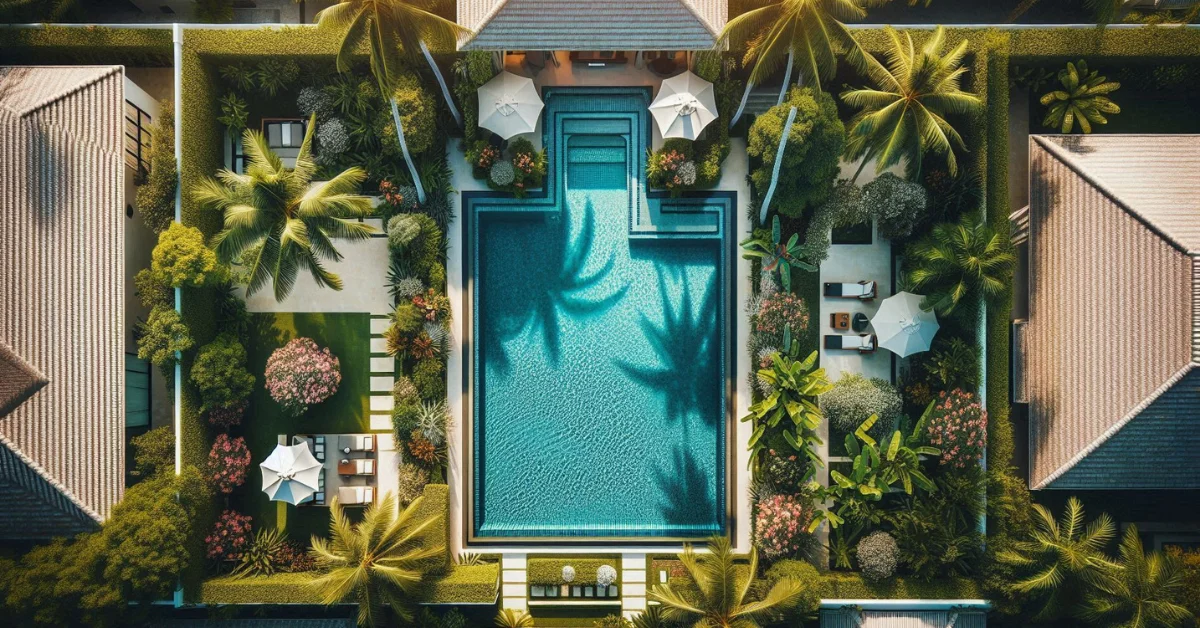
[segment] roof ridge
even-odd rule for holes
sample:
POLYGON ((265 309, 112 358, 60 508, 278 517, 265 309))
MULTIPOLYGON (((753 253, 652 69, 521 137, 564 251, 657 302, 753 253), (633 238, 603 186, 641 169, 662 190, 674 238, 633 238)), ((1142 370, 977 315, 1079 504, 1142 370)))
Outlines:
POLYGON ((1103 182, 1093 177, 1085 167, 1074 159, 1069 152, 1056 142, 1046 139, 1051 136, 1031 135, 1031 139, 1066 166, 1138 221, 1153 233, 1184 254, 1192 255, 1192 251, 1148 216, 1140 212, 1129 204, 1103 182))
POLYGON ((0 364, 7 364, 27 378, 23 385, 8 398, 0 397, 0 419, 6 416, 48 384, 49 380, 42 372, 27 361, 10 346, 4 342, 0 340, 0 364))
MULTIPOLYGON (((1143 411, 1185 377, 1194 369, 1200 366, 1193 361, 1185 365, 1108 429, 1059 468, 1030 488, 1034 490, 1049 488, 1049 485, 1059 478, 1119 432, 1143 411)), ((1031 438, 1030 445, 1031 450, 1034 445, 1031 438)))
POLYGON ((1192 364, 1200 366, 1200 254, 1192 254, 1192 304, 1193 316, 1192 323, 1193 327, 1192 334, 1192 364))
POLYGON ((704 17, 694 3, 695 0, 677 0, 713 35, 715 39, 720 37, 720 31, 704 17))
POLYGON ((117 65, 108 66, 98 65, 94 66, 84 65, 72 65, 68 66, 8 66, 8 67, 37 69, 46 68, 83 68, 105 70, 69 89, 55 95, 49 96, 41 101, 37 101, 21 111, 11 110, 20 117, 25 118, 50 105, 96 84, 114 74, 119 74, 123 72, 123 66, 117 65))
POLYGON ((104 519, 97 512, 77 498, 70 490, 26 454, 14 443, 0 432, 0 444, 6 448, 19 460, 32 471, 51 486, 80 511, 98 523, 103 523, 104 519))

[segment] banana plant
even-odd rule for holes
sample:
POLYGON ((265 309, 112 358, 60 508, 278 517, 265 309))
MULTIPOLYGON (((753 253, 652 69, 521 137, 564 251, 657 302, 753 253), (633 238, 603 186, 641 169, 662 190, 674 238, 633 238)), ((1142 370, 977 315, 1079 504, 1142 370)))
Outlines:
POLYGON ((764 399, 752 405, 741 421, 753 422, 754 430, 749 440, 750 466, 755 466, 770 437, 778 433, 796 451, 805 455, 812 461, 814 468, 823 465, 813 446, 823 443, 815 433, 823 418, 817 399, 819 395, 831 390, 832 386, 823 368, 815 368, 818 352, 814 351, 805 360, 796 360, 793 349, 786 354, 778 352, 772 355, 771 367, 758 370, 757 375, 771 385, 772 392, 764 399))
POLYGON ((795 266, 809 272, 818 271, 817 267, 800 259, 799 233, 793 234, 784 245, 781 238, 781 230, 779 217, 775 216, 772 222, 771 241, 759 238, 748 238, 741 243, 744 259, 761 258, 762 262, 762 273, 779 272, 783 289, 787 292, 791 292, 791 267, 795 266))
POLYGON ((810 526, 810 530, 815 530, 822 521, 828 521, 835 529, 848 518, 861 522, 872 510, 872 502, 878 502, 898 483, 906 494, 912 495, 914 485, 927 492, 936 492, 936 487, 921 469, 922 456, 939 456, 940 449, 920 444, 927 420, 934 406, 932 401, 910 434, 906 437, 899 428, 879 444, 868 432, 878 421, 878 415, 872 415, 857 428, 854 433, 846 436, 845 447, 853 462, 849 476, 835 470, 830 470, 831 486, 818 491, 821 499, 831 499, 837 504, 837 510, 818 512, 810 526))
POLYGON ((1090 71, 1085 61, 1081 60, 1075 63, 1068 62, 1066 68, 1059 71, 1057 76, 1063 88, 1046 93, 1040 100, 1040 104, 1049 107, 1042 125, 1052 128, 1058 128, 1063 133, 1071 133, 1077 121, 1084 134, 1092 132, 1092 124, 1103 125, 1108 121, 1104 114, 1120 114, 1120 108, 1106 96, 1119 89, 1120 83, 1111 81, 1094 70, 1090 71))

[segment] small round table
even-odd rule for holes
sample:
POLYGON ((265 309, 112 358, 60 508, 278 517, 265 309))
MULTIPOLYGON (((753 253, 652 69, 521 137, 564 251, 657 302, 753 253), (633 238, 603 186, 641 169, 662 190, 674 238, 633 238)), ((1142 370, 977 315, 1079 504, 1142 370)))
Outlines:
POLYGON ((867 328, 869 324, 869 319, 864 313, 858 312, 853 315, 852 324, 852 329, 856 332, 864 332, 867 328))

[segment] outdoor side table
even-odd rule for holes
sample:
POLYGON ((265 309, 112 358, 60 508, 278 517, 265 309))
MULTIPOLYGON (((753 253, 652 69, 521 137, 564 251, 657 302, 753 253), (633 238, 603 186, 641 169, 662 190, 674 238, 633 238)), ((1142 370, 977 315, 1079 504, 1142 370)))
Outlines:
POLYGON ((861 333, 867 330, 870 320, 863 312, 858 312, 853 315, 852 326, 853 331, 861 333))
POLYGON ((851 315, 847 312, 835 312, 830 315, 831 320, 830 324, 833 329, 843 331, 849 330, 851 326, 851 315))

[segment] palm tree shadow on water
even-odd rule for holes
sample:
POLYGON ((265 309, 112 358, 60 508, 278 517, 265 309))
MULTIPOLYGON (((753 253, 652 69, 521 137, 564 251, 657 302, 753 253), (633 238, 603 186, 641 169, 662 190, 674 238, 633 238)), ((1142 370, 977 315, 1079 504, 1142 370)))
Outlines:
POLYGON ((593 253, 595 241, 595 213, 592 203, 588 199, 580 233, 573 239, 570 233, 570 221, 565 213, 557 217, 558 229, 549 232, 546 238, 538 242, 532 242, 509 261, 514 263, 514 267, 496 270, 501 273, 523 273, 528 279, 524 290, 488 291, 489 297, 499 302, 484 309, 481 321, 487 365, 506 373, 510 367, 510 360, 504 347, 505 342, 529 330, 540 332, 545 350, 555 365, 561 360, 561 334, 560 313, 564 313, 577 320, 597 316, 610 309, 625 296, 629 286, 624 286, 604 296, 588 297, 583 294, 596 288, 612 272, 617 257, 611 252, 601 268, 585 275, 584 270, 593 253))
POLYGON ((661 267, 658 271, 659 292, 663 305, 663 319, 661 327, 643 314, 640 326, 657 359, 654 366, 644 366, 621 361, 617 365, 634 381, 662 397, 668 421, 686 424, 690 414, 699 414, 707 426, 715 426, 721 417, 719 370, 715 368, 714 354, 720 351, 717 327, 718 287, 709 286, 699 308, 694 308, 691 284, 681 274, 682 293, 675 306, 661 267))
POLYGON ((694 528, 720 521, 720 515, 716 511, 715 495, 709 489, 709 478, 691 453, 687 453, 685 446, 679 445, 674 448, 672 464, 666 468, 659 467, 654 469, 654 476, 661 495, 659 505, 664 521, 674 527, 684 526, 694 528))

